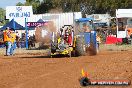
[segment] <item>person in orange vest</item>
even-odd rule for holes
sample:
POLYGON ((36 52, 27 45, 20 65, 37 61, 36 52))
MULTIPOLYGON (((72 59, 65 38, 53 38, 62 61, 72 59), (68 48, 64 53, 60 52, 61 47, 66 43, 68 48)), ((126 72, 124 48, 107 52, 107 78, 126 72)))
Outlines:
POLYGON ((7 27, 3 32, 4 38, 3 36, 4 40, 4 43, 6 47, 6 56, 9 56, 10 55, 11 45, 12 45, 11 40, 11 32, 9 27, 7 27))
POLYGON ((11 29, 11 42, 12 44, 10 54, 11 55, 15 54, 14 53, 14 51, 16 47, 16 34, 14 29, 11 29))

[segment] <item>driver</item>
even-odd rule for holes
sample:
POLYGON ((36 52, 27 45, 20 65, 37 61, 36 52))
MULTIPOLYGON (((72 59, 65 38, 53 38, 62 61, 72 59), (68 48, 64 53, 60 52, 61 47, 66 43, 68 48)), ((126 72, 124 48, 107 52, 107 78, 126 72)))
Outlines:
POLYGON ((91 32, 91 30, 89 26, 85 23, 83 25, 83 31, 86 32, 91 32))

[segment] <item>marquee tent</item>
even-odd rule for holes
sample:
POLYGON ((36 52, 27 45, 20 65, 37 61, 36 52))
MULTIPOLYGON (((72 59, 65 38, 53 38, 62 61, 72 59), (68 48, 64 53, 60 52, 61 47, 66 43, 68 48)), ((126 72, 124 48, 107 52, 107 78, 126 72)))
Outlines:
POLYGON ((7 27, 12 28, 16 30, 24 29, 24 27, 19 24, 15 21, 14 20, 13 18, 11 21, 6 24, 1 28, 0 29, 1 30, 5 30, 7 27))
POLYGON ((132 18, 132 9, 116 9, 116 17, 119 18, 132 18))
POLYGON ((127 29, 127 22, 125 21, 126 22, 122 21, 123 24, 124 22, 123 26, 125 26, 125 30, 123 31, 119 31, 119 23, 118 25, 119 19, 126 19, 127 21, 128 18, 132 18, 132 9, 116 9, 116 15, 117 29, 117 38, 126 38, 128 36, 127 29))
POLYGON ((41 19, 40 19, 36 22, 45 22, 41 19))

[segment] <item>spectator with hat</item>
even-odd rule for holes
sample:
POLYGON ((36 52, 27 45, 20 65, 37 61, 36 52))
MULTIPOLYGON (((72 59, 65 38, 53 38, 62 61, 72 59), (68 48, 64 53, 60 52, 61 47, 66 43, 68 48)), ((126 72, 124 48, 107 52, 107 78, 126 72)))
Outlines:
POLYGON ((4 38, 3 36, 5 47, 6 45, 6 56, 9 56, 11 51, 11 44, 12 46, 11 39, 11 32, 9 27, 7 27, 3 32, 4 38))

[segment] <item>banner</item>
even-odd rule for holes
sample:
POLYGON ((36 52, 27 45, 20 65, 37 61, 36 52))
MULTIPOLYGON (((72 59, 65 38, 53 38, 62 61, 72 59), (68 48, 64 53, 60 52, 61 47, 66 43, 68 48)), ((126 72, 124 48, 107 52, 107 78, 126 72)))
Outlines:
POLYGON ((47 24, 47 22, 27 22, 27 27, 31 27, 42 26, 46 26, 47 24))
POLYGON ((33 13, 32 6, 7 6, 6 9, 6 19, 20 18, 27 18, 33 16, 33 13))

